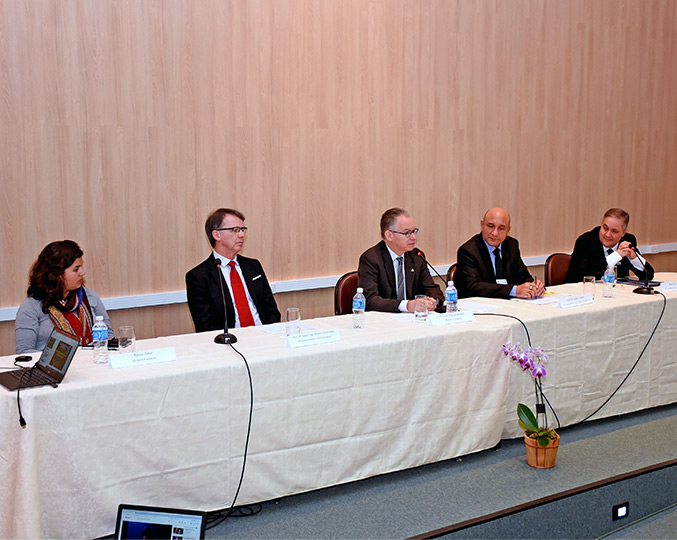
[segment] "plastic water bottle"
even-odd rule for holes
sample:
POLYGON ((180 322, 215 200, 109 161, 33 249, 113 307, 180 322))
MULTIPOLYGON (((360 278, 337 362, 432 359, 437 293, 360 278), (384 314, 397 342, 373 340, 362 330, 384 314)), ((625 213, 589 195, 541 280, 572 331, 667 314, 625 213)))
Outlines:
POLYGON ((603 278, 604 287, 603 291, 603 295, 605 298, 609 298, 613 297, 613 288, 615 284, 616 280, 616 273, 614 267, 608 266, 604 273, 603 278))
POLYGON ((354 295, 352 303, 353 319, 353 328, 365 328, 365 313, 366 301, 365 297, 363 293, 363 288, 359 287, 361 288, 357 288, 356 294, 354 295))
POLYGON ((102 316, 96 316, 94 325, 92 329, 93 345, 93 351, 94 363, 99 364, 107 364, 109 360, 108 345, 108 330, 102 316))
POLYGON ((454 286, 453 281, 450 280, 445 291, 445 305, 447 313, 457 312, 458 310, 457 304, 458 300, 458 295, 457 290, 454 286))

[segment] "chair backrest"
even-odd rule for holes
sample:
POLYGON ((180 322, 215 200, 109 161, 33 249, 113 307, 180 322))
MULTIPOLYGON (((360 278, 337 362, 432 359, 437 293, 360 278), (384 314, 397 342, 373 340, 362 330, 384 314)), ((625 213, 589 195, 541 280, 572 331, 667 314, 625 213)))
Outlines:
POLYGON ((562 253, 554 253, 547 257, 545 264, 545 287, 563 284, 569 267, 571 256, 570 254, 562 253))
POLYGON ((352 299, 356 292, 358 285, 358 276, 357 271, 352 271, 345 274, 339 278, 335 286, 334 302, 335 310, 335 315, 340 315, 352 313, 352 299))
POLYGON ((445 287, 449 281, 454 281, 455 283, 455 276, 457 267, 457 263, 453 263, 448 269, 446 276, 446 280, 445 287))

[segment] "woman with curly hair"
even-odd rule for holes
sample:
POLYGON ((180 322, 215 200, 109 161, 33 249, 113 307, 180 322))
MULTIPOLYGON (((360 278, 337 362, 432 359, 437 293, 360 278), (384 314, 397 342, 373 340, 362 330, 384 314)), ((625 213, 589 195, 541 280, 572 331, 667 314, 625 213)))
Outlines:
POLYGON ((114 335, 107 312, 99 297, 90 289, 84 287, 83 251, 72 239, 49 243, 41 252, 30 270, 27 297, 18 309, 15 322, 16 352, 21 353, 39 351, 43 349, 52 330, 56 327, 79 337, 83 345, 91 344, 93 320, 97 315, 102 315, 107 326, 110 339, 114 335))

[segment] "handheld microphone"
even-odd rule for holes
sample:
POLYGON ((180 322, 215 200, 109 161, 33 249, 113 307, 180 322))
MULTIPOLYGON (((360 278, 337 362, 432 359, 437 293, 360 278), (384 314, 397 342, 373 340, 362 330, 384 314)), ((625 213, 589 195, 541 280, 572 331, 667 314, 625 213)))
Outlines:
MULTIPOLYGON (((640 261, 644 269, 645 276, 644 281, 644 285, 636 288, 633 291, 633 293, 646 295, 654 294, 654 290, 653 287, 649 286, 648 281, 649 281, 648 276, 648 272, 646 268, 646 264, 645 264, 640 257, 640 261)), ((638 255, 642 255, 638 249, 636 245, 630 244, 630 247, 633 248, 638 255)))
POLYGON ((216 265, 219 276, 219 281, 221 292, 224 311, 224 332, 218 335, 214 338, 214 342, 218 344, 232 344, 237 342, 237 337, 229 332, 227 318, 227 309, 223 282, 225 278, 223 276, 221 270, 221 261, 217 257, 216 261, 216 265))

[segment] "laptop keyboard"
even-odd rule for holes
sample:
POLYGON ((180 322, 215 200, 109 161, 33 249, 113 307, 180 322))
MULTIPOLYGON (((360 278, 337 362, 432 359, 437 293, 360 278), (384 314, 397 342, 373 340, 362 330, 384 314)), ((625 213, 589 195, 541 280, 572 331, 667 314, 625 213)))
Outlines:
POLYGON ((26 369, 14 370, 6 372, 9 374, 20 382, 21 387, 52 384, 55 382, 53 378, 49 376, 39 369, 28 368, 26 369))

